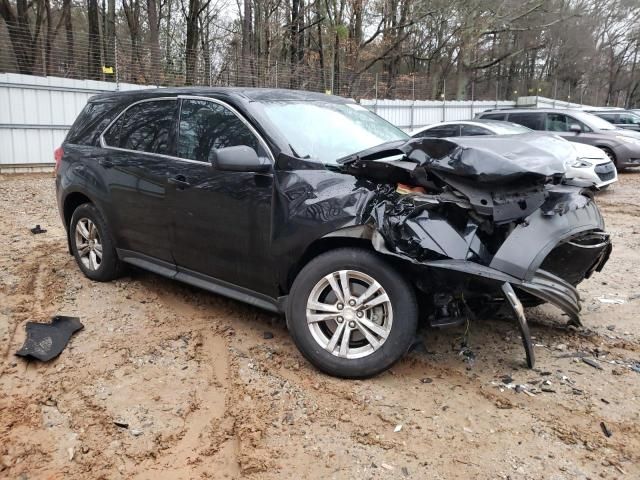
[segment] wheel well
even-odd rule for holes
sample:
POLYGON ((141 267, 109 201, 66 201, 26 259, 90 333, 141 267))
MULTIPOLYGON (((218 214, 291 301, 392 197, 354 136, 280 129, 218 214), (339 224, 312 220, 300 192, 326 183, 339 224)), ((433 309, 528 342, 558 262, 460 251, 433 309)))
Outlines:
POLYGON ((286 294, 290 291, 292 285, 299 272, 314 258, 326 252, 337 248, 350 247, 356 247, 371 251, 374 251, 373 247, 370 240, 362 238, 342 237, 327 237, 316 240, 308 247, 300 259, 290 270, 287 277, 286 294))
POLYGON ((609 147, 604 145, 598 145, 596 146, 602 150, 609 152, 615 158, 613 159, 617 159, 615 153, 612 148, 609 147))
POLYGON ((70 194, 65 198, 63 210, 64 216, 65 226, 68 228, 70 224, 73 213, 77 207, 85 203, 92 203, 90 199, 85 195, 79 192, 75 192, 70 194))

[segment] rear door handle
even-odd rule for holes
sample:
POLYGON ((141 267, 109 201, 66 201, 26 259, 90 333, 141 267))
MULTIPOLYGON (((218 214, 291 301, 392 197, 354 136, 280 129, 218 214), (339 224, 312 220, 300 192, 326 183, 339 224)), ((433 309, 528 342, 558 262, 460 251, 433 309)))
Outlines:
POLYGON ((110 160, 104 159, 100 159, 98 163, 106 169, 111 168, 115 165, 110 160))
POLYGON ((176 185, 179 189, 182 189, 190 187, 191 185, 187 180, 185 176, 183 175, 176 175, 178 176, 168 178, 168 183, 176 185))

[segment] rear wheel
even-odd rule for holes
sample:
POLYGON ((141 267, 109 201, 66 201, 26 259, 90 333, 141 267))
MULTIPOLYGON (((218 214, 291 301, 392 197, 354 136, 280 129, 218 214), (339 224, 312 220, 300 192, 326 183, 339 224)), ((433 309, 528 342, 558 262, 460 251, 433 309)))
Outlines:
POLYGON ((72 252, 80 269, 88 278, 98 281, 111 281, 119 276, 121 268, 110 232, 105 220, 95 206, 89 203, 85 203, 76 208, 71 219, 69 231, 72 252))
POLYGON ((287 320, 293 339, 304 356, 319 369, 331 375, 347 378, 363 378, 375 375, 387 369, 407 352, 415 337, 418 309, 413 286, 389 265, 372 252, 355 248, 342 248, 320 255, 307 264, 298 275, 290 292, 287 315, 287 320))

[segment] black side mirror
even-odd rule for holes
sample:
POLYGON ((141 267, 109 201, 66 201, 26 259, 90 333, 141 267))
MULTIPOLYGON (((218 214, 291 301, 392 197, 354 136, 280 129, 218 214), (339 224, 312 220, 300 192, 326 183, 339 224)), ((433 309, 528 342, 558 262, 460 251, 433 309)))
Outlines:
POLYGON ((210 153, 209 159, 213 167, 225 171, 250 172, 262 172, 270 170, 270 162, 266 159, 261 159, 253 148, 246 146, 234 146, 217 149, 212 149, 210 153))
POLYGON ((574 123, 573 123, 569 125, 569 131, 573 132, 577 134, 581 133, 582 132, 582 128, 580 124, 574 123))

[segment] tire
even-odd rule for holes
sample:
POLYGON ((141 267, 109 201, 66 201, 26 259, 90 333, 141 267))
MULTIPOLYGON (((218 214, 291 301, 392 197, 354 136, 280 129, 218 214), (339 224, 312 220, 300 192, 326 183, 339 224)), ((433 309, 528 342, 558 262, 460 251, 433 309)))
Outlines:
POLYGON ((111 281, 120 275, 122 267, 117 255, 111 233, 106 222, 96 207, 90 203, 86 203, 77 207, 72 216, 68 233, 72 252, 80 269, 84 275, 92 280, 102 282, 111 281), (81 228, 77 227, 80 222, 81 228), (100 258, 100 247, 102 253, 100 258))
POLYGON ((610 149, 606 147, 600 147, 605 153, 609 159, 613 162, 617 169, 617 159, 613 151, 610 149))
POLYGON ((413 286, 390 265, 374 253, 359 248, 340 248, 320 255, 309 262, 297 276, 290 292, 286 315, 288 326, 295 344, 308 361, 320 370, 332 376, 354 379, 371 377, 388 369, 407 352, 415 339, 418 315, 417 301, 413 286), (345 296, 342 287, 346 283, 349 287, 350 298, 345 296), (364 298, 364 294, 370 286, 373 293, 364 298), (308 313, 315 321, 308 322, 308 313), (357 304, 350 305, 349 300, 357 304))

